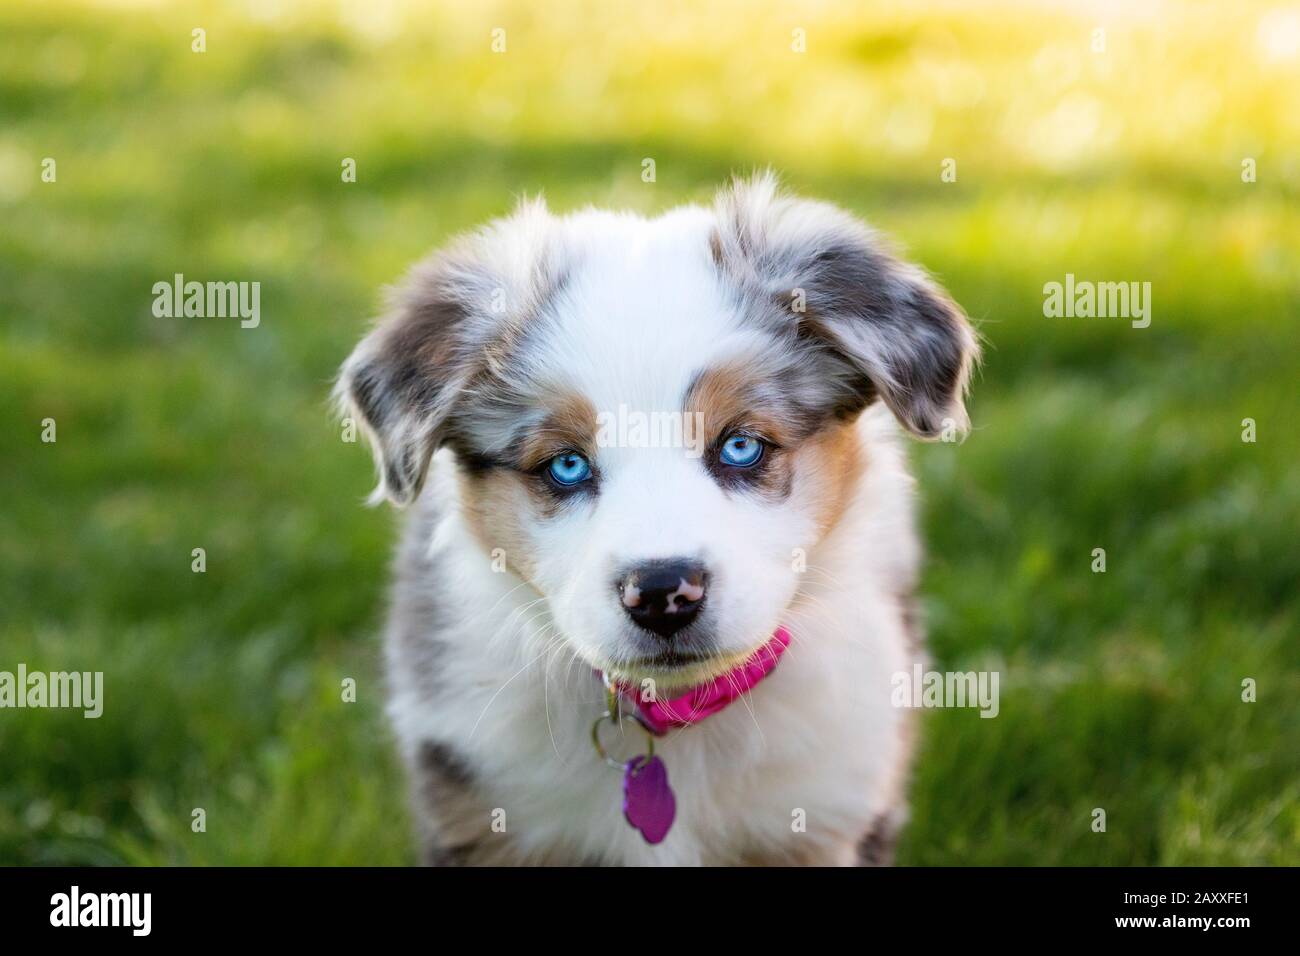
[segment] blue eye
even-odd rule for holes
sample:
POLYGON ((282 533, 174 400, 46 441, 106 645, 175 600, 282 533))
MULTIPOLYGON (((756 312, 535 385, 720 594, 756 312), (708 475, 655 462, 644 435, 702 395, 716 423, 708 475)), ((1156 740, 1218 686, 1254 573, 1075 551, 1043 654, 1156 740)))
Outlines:
POLYGON ((590 478, 592 474, 591 466, 585 457, 575 452, 566 452, 552 458, 548 467, 549 474, 556 483, 565 486, 570 486, 578 484, 590 478))
POLYGON ((764 443, 759 439, 749 435, 741 434, 733 434, 727 438, 722 447, 719 456, 722 463, 728 465, 741 468, 750 467, 757 463, 763 455, 764 443))

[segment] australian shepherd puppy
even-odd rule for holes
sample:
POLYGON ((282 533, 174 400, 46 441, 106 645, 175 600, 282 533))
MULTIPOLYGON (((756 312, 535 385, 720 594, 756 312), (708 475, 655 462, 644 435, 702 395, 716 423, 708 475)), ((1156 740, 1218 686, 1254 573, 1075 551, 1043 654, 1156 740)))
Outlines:
POLYGON ((535 200, 417 265, 394 295, 389 312, 343 365, 337 395, 373 445, 381 482, 374 496, 408 508, 387 629, 388 707, 412 782, 414 812, 426 862, 438 864, 838 864, 887 862, 903 814, 912 733, 909 712, 891 705, 891 678, 923 655, 912 603, 919 556, 909 476, 897 433, 946 438, 965 429, 964 390, 978 344, 964 313, 917 268, 895 259, 867 227, 836 207, 783 194, 770 175, 726 187, 710 208, 686 205, 655 218, 592 209, 557 217, 535 200))

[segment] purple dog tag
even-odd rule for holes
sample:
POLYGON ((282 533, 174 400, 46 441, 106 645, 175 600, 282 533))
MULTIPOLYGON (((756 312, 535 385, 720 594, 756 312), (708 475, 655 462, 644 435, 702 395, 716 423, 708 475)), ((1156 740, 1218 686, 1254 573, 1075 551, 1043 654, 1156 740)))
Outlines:
POLYGON ((669 783, 666 768, 660 757, 634 756, 625 766, 623 782, 624 801, 623 808, 627 822, 639 831, 648 844, 656 845, 666 837, 675 819, 676 804, 674 795, 669 783))

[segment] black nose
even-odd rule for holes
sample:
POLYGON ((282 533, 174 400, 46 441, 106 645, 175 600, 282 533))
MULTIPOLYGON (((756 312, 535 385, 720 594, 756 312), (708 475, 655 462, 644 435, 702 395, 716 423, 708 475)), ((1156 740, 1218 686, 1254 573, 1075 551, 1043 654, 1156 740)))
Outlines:
POLYGON ((705 599, 708 576, 703 564, 683 559, 667 559, 638 565, 627 572, 618 582, 618 591, 625 610, 637 625, 664 638, 669 638, 694 620, 705 599))

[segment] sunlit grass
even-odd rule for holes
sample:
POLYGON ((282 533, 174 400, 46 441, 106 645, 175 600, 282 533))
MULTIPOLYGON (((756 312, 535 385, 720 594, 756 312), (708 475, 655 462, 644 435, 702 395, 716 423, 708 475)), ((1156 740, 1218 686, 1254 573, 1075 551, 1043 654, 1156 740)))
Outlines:
POLYGON ((928 714, 902 860, 915 863, 1300 863, 1300 649, 1296 390, 1300 325, 1300 27, 1282 5, 1135 5, 941 4, 873 11, 860 4, 700 4, 300 4, 30 3, 0 7, 0 627, 0 667, 104 669, 109 690, 104 718, 0 711, 0 862, 407 863, 404 793, 381 714, 377 637, 391 519, 358 506, 372 476, 365 455, 340 441, 324 400, 331 375, 378 304, 378 288, 443 239, 541 190, 558 210, 596 202, 652 211, 707 196, 731 171, 773 165, 798 189, 834 200, 873 220, 939 276, 980 323, 989 348, 974 394, 972 440, 918 449, 930 556, 924 598, 939 664, 1003 669, 1002 715, 928 714), (149 287, 174 273, 261 281, 261 327, 153 318, 149 287), (1042 285, 1065 275, 1153 283, 1153 325, 1043 318, 1042 285), (362 687, 357 704, 342 704, 336 688, 349 675, 362 687), (1108 573, 1089 573, 1092 548, 1108 549, 1108 573), (58 444, 39 442, 42 418, 58 420, 58 444), (208 549, 208 573, 190 573, 194 546, 208 549), (1259 703, 1239 701, 1244 677, 1258 680, 1259 703), (357 159, 358 183, 340 182, 342 158, 357 159), (192 808, 208 810, 207 833, 190 832, 192 808), (1239 441, 1244 417, 1258 421, 1258 443, 1239 441), (1106 835, 1088 827, 1097 806, 1109 810, 1106 835), (190 52, 193 28, 207 29, 207 53, 190 52), (957 182, 939 181, 944 158, 957 160, 957 182), (40 181, 44 158, 57 160, 57 183, 40 181), (506 29, 506 52, 490 51, 493 28, 506 29), (656 182, 641 181, 643 159, 655 159, 656 182))

